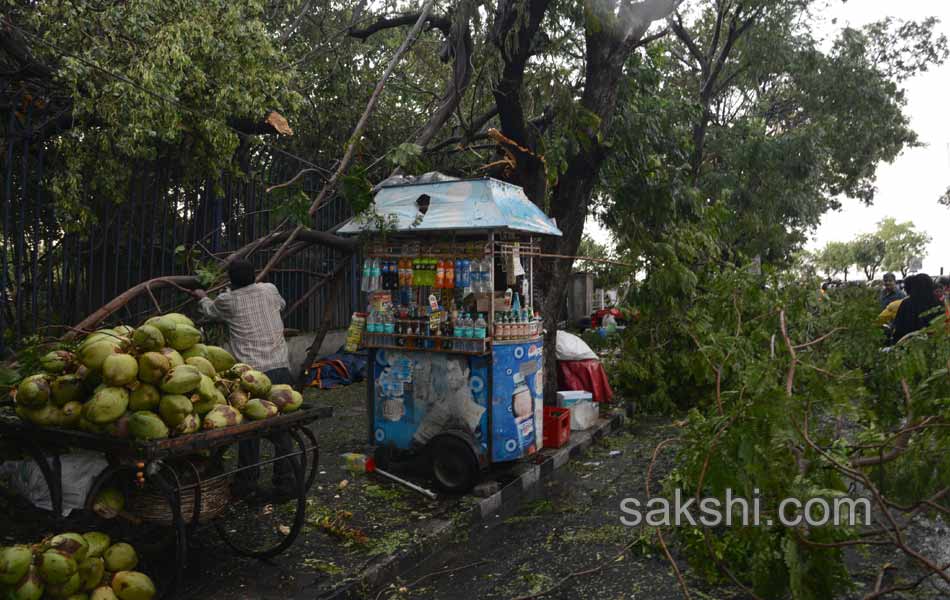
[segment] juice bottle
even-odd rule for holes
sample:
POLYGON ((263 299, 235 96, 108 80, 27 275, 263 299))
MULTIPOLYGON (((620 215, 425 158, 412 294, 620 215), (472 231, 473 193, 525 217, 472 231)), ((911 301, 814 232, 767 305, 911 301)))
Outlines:
POLYGON ((444 288, 449 289, 453 289, 455 286, 455 273, 454 262, 451 258, 444 261, 445 274, 444 279, 444 288))
POLYGON ((443 260, 439 260, 437 264, 436 276, 435 283, 435 288, 440 289, 444 288, 445 270, 445 264, 443 260))

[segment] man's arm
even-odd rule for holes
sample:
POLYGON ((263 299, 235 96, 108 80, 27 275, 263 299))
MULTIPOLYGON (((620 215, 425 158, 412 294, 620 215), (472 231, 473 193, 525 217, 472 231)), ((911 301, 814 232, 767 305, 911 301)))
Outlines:
POLYGON ((226 299, 223 294, 218 296, 216 300, 209 298, 204 290, 198 290, 194 293, 199 299, 199 308, 208 317, 215 320, 224 320, 226 317, 226 299))

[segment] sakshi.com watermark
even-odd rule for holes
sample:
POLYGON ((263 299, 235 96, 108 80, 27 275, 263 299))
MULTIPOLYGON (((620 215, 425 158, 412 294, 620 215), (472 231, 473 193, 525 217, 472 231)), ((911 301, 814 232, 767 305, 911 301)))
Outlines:
POLYGON ((797 498, 784 498, 775 506, 764 511, 758 488, 754 489, 752 499, 734 495, 731 489, 726 490, 723 498, 709 497, 699 499, 693 496, 685 497, 680 489, 675 489, 672 499, 655 497, 643 502, 631 496, 620 501, 621 523, 626 526, 634 527, 643 524, 653 527, 688 526, 725 527, 770 527, 777 524, 788 527, 806 526, 817 527, 827 525, 854 526, 871 524, 871 502, 865 498, 836 497, 832 499, 816 497, 805 500, 797 498))

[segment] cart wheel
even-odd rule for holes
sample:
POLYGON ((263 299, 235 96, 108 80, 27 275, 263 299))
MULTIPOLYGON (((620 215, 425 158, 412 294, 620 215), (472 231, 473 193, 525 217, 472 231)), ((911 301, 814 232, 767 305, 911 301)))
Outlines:
POLYGON ((307 474, 302 456, 309 449, 299 434, 287 436, 290 441, 290 456, 283 460, 292 473, 293 481, 292 490, 277 490, 270 488, 269 482, 272 476, 273 462, 267 463, 287 454, 265 438, 261 448, 261 471, 259 478, 260 487, 252 493, 237 493, 225 509, 213 522, 219 537, 234 551, 240 555, 257 558, 270 558, 284 551, 295 541, 303 527, 306 515, 307 474))
POLYGON ((431 460, 433 476, 439 488, 450 493, 464 493, 470 491, 477 481, 479 473, 479 465, 476 457, 469 444, 458 437, 451 435, 441 435, 434 438, 429 444, 429 453, 431 460))

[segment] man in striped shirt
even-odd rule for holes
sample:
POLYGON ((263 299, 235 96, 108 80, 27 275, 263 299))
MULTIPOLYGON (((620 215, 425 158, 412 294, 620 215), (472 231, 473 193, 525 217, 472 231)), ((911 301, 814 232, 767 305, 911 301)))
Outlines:
MULTIPOLYGON (((272 283, 255 283, 255 270, 252 264, 244 259, 231 262, 227 270, 232 287, 212 300, 203 290, 196 290, 201 311, 212 319, 225 322, 228 326, 231 352, 238 361, 249 365, 267 375, 272 384, 294 384, 289 368, 288 349, 283 333, 284 327, 280 313, 286 303, 272 283)), ((280 492, 287 493, 293 490, 293 476, 285 459, 274 464, 274 486, 280 492)), ((260 462, 260 440, 248 440, 239 443, 239 466, 251 465, 260 462)), ((240 492, 249 492, 256 484, 259 477, 259 467, 238 472, 237 486, 240 492)), ((285 433, 275 438, 276 451, 284 455, 293 451, 289 435, 285 433)))

